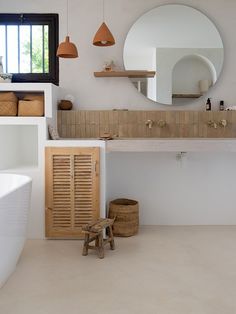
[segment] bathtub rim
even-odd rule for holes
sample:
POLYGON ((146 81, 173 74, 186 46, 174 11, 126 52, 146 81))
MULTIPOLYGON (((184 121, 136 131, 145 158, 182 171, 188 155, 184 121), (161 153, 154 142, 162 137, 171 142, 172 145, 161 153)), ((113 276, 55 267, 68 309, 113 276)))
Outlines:
POLYGON ((7 173, 3 172, 5 173, 0 173, 0 179, 1 177, 1 176, 5 176, 20 177, 25 179, 25 181, 21 184, 11 189, 5 193, 1 196, 0 195, 0 200, 5 197, 16 191, 21 188, 30 183, 32 183, 32 178, 30 176, 26 175, 11 173, 7 173))

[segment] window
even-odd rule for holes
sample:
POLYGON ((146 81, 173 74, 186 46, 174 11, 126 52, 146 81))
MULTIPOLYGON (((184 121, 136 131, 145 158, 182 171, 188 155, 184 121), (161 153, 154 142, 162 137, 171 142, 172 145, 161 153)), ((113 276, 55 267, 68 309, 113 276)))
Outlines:
POLYGON ((59 81, 59 68, 58 59, 56 56, 56 51, 58 44, 58 14, 0 14, 0 54, 3 58, 3 64, 4 72, 13 74, 13 82, 50 82, 58 85, 59 81))

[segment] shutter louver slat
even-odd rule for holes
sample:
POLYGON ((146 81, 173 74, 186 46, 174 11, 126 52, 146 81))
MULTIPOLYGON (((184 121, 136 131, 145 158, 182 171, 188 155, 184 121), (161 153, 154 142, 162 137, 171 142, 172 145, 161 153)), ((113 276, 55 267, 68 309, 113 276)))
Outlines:
POLYGON ((75 171, 75 227, 80 228, 84 225, 92 222, 93 218, 93 193, 92 195, 93 187, 93 177, 94 173, 92 168, 93 164, 92 156, 91 155, 75 156, 75 163, 74 167, 75 171))
POLYGON ((60 156, 54 155, 53 158, 53 214, 52 212, 53 220, 53 228, 60 229, 71 228, 71 186, 70 169, 71 167, 70 156, 60 156))

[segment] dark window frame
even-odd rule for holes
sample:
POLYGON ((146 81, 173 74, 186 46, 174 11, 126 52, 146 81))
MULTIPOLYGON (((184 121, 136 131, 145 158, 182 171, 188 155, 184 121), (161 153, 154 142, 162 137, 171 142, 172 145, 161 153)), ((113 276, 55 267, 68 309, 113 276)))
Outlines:
POLYGON ((44 83, 49 82, 54 84, 59 85, 59 61, 56 53, 59 41, 59 21, 58 14, 38 14, 24 13, 18 14, 0 13, 0 25, 49 25, 49 73, 17 73, 13 74, 12 82, 40 82, 44 83))

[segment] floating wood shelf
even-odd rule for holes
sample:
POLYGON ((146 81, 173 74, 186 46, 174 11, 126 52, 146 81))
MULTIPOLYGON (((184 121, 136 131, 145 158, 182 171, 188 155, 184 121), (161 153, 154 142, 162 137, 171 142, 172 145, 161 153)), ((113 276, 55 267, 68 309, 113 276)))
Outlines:
POLYGON ((138 78, 153 78, 156 74, 156 72, 154 71, 147 71, 135 70, 131 70, 129 71, 108 71, 94 72, 94 76, 97 77, 121 77, 138 78))
POLYGON ((174 94, 173 93, 172 98, 199 98, 203 95, 199 94, 174 94))

